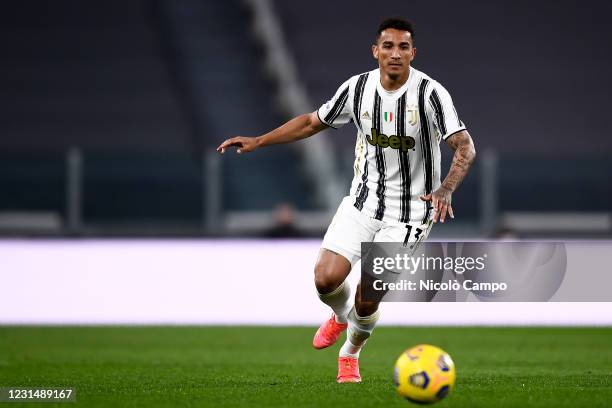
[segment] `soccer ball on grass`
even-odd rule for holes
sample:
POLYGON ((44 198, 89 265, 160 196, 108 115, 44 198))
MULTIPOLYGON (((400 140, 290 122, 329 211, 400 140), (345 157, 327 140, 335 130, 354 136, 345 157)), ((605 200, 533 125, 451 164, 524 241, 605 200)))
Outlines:
POLYGON ((403 397, 413 402, 423 404, 433 403, 441 400, 447 396, 454 387, 455 379, 455 369, 454 364, 450 356, 440 348, 430 345, 423 344, 412 347, 400 355, 395 365, 394 380, 398 393, 403 397))

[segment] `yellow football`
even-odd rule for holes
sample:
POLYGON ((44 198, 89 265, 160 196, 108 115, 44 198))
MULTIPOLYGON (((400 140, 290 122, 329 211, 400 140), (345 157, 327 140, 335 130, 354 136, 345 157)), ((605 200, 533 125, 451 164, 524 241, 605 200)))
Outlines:
POLYGON ((433 403, 442 400, 452 391, 455 383, 455 366, 449 354, 435 346, 422 344, 413 347, 402 353, 395 363, 394 380, 398 393, 403 397, 410 401, 422 404, 433 403))

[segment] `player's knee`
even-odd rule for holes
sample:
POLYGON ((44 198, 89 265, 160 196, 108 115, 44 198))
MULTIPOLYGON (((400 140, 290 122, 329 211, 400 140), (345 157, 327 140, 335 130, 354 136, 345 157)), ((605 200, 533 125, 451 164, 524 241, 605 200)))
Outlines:
POLYGON ((329 267, 326 263, 318 262, 315 267, 315 285, 318 292, 322 294, 329 293, 339 287, 343 280, 338 278, 337 274, 334 273, 333 269, 329 267))

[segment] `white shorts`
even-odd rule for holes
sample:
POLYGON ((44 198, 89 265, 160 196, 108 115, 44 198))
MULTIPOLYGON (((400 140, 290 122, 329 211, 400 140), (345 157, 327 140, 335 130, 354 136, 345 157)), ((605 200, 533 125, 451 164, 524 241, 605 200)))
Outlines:
POLYGON ((361 242, 399 242, 405 245, 412 244, 410 248, 414 251, 419 244, 427 239, 433 224, 431 220, 424 224, 419 222, 407 223, 381 221, 367 216, 354 207, 354 197, 346 196, 342 201, 323 239, 322 247, 344 256, 353 266, 361 259, 361 242))

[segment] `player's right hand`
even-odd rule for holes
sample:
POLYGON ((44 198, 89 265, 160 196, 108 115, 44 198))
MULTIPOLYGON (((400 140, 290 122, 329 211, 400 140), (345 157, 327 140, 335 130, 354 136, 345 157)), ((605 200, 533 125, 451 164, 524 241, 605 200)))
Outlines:
POLYGON ((240 136, 231 138, 224 141, 216 150, 221 154, 225 153, 225 150, 232 146, 237 147, 237 153, 246 153, 251 152, 258 147, 257 138, 253 137, 247 137, 240 136))

